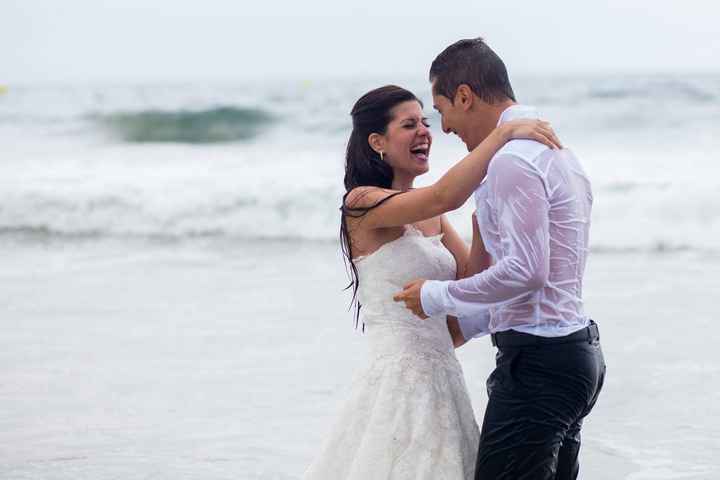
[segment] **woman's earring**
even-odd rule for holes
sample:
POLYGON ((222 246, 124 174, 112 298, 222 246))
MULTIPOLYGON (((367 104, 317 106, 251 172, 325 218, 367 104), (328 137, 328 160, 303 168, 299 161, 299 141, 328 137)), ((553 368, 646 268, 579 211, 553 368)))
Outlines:
POLYGON ((384 155, 383 151, 380 151, 379 153, 381 161, 384 161, 384 155))

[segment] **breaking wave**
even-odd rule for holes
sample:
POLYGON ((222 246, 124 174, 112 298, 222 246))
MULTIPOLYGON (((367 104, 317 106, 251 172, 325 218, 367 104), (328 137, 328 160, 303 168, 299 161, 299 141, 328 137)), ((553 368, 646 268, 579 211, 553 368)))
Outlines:
POLYGON ((136 143, 167 142, 200 144, 242 141, 249 140, 261 133, 262 129, 274 122, 274 116, 260 109, 223 106, 199 111, 183 110, 170 111, 154 110, 135 112, 123 112, 92 116, 92 118, 127 142, 136 143))

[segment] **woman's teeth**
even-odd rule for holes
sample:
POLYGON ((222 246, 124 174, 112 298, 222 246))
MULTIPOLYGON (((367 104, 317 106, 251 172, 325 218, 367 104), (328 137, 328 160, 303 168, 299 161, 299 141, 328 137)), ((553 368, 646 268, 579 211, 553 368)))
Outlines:
POLYGON ((417 156, 422 156, 426 158, 428 153, 429 148, 429 144, 420 144, 410 149, 411 153, 417 156))

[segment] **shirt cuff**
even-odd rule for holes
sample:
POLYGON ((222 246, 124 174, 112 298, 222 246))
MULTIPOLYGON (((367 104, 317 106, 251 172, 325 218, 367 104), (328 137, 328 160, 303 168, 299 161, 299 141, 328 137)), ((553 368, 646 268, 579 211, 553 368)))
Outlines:
POLYGON ((443 314, 445 313, 447 309, 442 300, 447 297, 447 287, 448 281, 428 280, 422 285, 420 298, 422 308, 426 316, 432 317, 443 314))

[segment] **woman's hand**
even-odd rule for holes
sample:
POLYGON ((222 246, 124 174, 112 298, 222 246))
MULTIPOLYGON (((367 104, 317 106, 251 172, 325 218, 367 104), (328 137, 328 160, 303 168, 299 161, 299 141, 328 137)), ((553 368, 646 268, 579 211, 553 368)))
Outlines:
POLYGON ((506 142, 515 139, 528 139, 540 142, 553 149, 559 149, 563 148, 549 122, 536 119, 519 119, 503 123, 497 129, 506 142))

